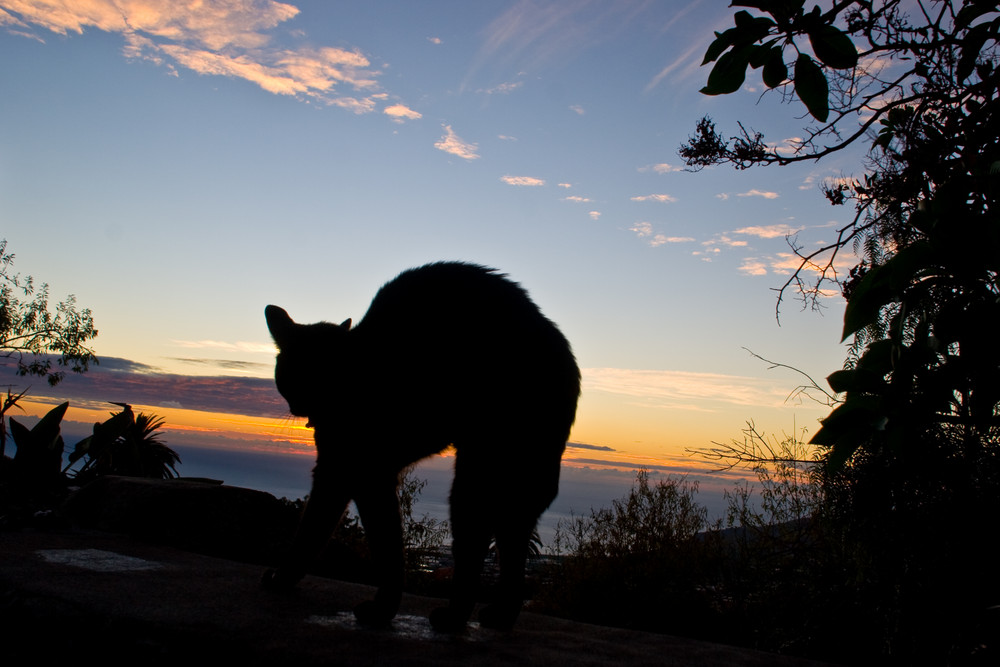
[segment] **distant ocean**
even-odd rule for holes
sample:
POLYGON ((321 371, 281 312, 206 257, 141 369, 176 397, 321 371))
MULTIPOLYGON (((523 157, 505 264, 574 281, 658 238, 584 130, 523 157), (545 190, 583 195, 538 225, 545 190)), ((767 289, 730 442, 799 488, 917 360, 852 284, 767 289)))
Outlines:
MULTIPOLYGON (((227 485, 256 489, 293 500, 305 497, 309 493, 314 456, 308 455, 187 446, 171 443, 171 447, 182 458, 177 470, 182 477, 204 477, 223 481, 227 485)), ((589 515, 590 510, 610 506, 613 500, 626 496, 634 480, 634 471, 604 470, 563 466, 559 496, 540 520, 539 532, 545 547, 551 546, 558 522, 571 516, 589 515)), ((427 481, 414 508, 415 514, 444 520, 448 519, 448 498, 452 476, 452 458, 434 457, 418 465, 416 476, 427 481)), ((698 479, 702 486, 696 501, 708 507, 710 516, 720 516, 725 507, 722 495, 723 484, 718 480, 703 476, 698 479)))

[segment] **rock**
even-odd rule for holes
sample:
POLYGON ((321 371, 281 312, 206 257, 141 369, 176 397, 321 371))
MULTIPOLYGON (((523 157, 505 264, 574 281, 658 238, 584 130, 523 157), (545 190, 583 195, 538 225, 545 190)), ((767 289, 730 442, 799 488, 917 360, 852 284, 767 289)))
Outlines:
POLYGON ((217 481, 185 478, 165 480, 114 476, 103 476, 75 491, 62 506, 61 513, 75 523, 83 527, 124 534, 205 554, 250 562, 270 562, 281 545, 290 538, 297 521, 297 511, 271 495, 261 491, 224 485, 217 481))

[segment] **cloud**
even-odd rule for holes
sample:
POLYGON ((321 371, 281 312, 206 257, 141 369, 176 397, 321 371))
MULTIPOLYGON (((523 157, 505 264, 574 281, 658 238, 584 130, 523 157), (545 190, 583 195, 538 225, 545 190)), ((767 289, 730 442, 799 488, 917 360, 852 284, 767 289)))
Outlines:
POLYGON ((565 447, 572 449, 581 449, 612 452, 616 451, 615 449, 609 446, 587 444, 581 443, 567 442, 565 447))
POLYGON ((595 391, 628 396, 658 407, 681 409, 713 410, 721 404, 748 406, 779 406, 785 403, 788 388, 779 381, 772 382, 753 377, 681 371, 621 369, 617 368, 586 368, 581 371, 584 392, 595 391))
POLYGON ((778 193, 773 192, 769 191, 763 191, 756 189, 749 190, 749 191, 737 194, 738 197, 752 197, 757 196, 762 197, 768 199, 775 199, 779 197, 778 193))
POLYGON ((649 9, 649 3, 639 3, 631 7, 623 7, 621 3, 568 2, 537 2, 521 0, 512 3, 483 30, 480 50, 470 63, 463 87, 486 67, 491 71, 482 75, 488 78, 499 72, 519 71, 536 73, 550 67, 556 67, 613 38, 631 23, 642 20, 641 14, 649 9))
POLYGON ((598 211, 590 211, 588 215, 594 220, 598 220, 601 217, 602 213, 598 211))
MULTIPOLYGON (((101 357, 100 363, 83 374, 68 373, 63 381, 53 389, 43 383, 33 385, 29 395, 33 398, 49 397, 73 403, 100 404, 110 402, 122 402, 134 405, 157 406, 179 404, 189 410, 278 418, 289 416, 287 404, 276 391, 273 379, 258 377, 228 376, 190 376, 166 373, 147 365, 112 357, 101 357)), ((23 384, 24 378, 15 377, 16 368, 9 364, 0 364, 0 384, 23 384)))
POLYGON ((438 37, 427 37, 428 41, 432 43, 432 44, 439 45, 443 43, 441 39, 438 37))
POLYGON ((570 188, 573 186, 569 183, 557 183, 558 187, 565 188, 570 188))
POLYGON ((695 241, 690 237, 672 237, 659 233, 655 233, 652 224, 644 221, 645 222, 638 222, 628 229, 633 232, 648 245, 652 247, 657 247, 669 243, 683 243, 695 241))
POLYGON ((657 164, 649 165, 637 168, 639 172, 647 172, 651 171, 655 173, 662 174, 684 171, 684 167, 674 166, 667 163, 659 163, 657 164))
POLYGON ((592 200, 588 198, 577 196, 569 196, 562 199, 564 201, 583 203, 590 203, 592 200))
POLYGON ((570 110, 579 115, 585 115, 586 112, 582 106, 578 105, 571 105, 569 108, 570 110))
POLYGON ((750 226, 737 229, 732 233, 747 235, 765 239, 780 238, 784 238, 798 233, 803 229, 800 227, 792 227, 782 224, 776 224, 765 226, 750 226))
POLYGON ((439 141, 434 144, 435 148, 467 160, 474 160, 480 157, 477 152, 478 145, 474 143, 466 142, 457 136, 450 125, 443 125, 446 134, 439 141))
POLYGON ((506 82, 490 88, 479 91, 488 94, 508 94, 523 86, 523 82, 506 82))
POLYGON ((192 365, 249 374, 260 375, 268 371, 273 367, 273 363, 266 363, 219 359, 189 358, 174 357, 170 360, 192 365))
POLYGON ((537 187, 545 185, 545 181, 542 179, 526 176, 516 176, 504 175, 500 180, 510 185, 519 186, 537 187))
POLYGON ((668 194, 650 194, 652 195, 637 196, 631 197, 631 201, 643 202, 644 201, 652 201, 669 203, 677 201, 676 197, 668 194))
POLYGON ((178 66, 203 75, 230 77, 247 81, 270 93, 320 101, 363 114, 376 109, 377 96, 345 97, 337 91, 342 86, 348 86, 356 91, 377 91, 379 73, 359 50, 334 47, 281 48, 273 45, 275 28, 301 14, 296 6, 272 0, 216 0, 212 2, 180 3, 170 0, 90 0, 86 2, 70 2, 66 0, 3 0, 2 7, 8 11, 0 21, 23 28, 48 30, 60 35, 81 34, 92 28, 123 36, 125 57, 146 60, 171 69, 174 74, 178 66))
POLYGON ((743 274, 754 276, 758 276, 767 275, 768 271, 768 266, 765 262, 755 258, 746 258, 738 269, 743 274))
POLYGON ((393 117, 396 121, 401 122, 405 119, 418 119, 422 117, 422 114, 402 104, 395 104, 384 109, 383 113, 393 117))
POLYGON ((193 341, 173 340, 171 344, 188 349, 211 349, 252 353, 275 354, 275 347, 273 343, 250 342, 243 341, 234 342, 207 340, 193 341))

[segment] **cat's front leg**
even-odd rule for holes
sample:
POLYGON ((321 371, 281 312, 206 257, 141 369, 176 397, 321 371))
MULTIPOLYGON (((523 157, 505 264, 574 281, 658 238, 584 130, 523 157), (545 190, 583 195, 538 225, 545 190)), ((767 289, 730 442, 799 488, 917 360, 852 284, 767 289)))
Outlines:
POLYGON ((370 548, 377 577, 378 589, 374 599, 360 604, 353 610, 357 619, 362 624, 375 627, 387 625, 396 615, 401 601, 404 579, 404 562, 402 524, 395 478, 386 478, 375 482, 354 498, 370 548))
POLYGON ((264 573, 261 583, 265 588, 277 590, 294 587, 304 576, 330 537, 344 515, 350 500, 350 495, 347 486, 330 477, 325 476, 317 464, 311 491, 289 551, 276 568, 269 569, 264 573))

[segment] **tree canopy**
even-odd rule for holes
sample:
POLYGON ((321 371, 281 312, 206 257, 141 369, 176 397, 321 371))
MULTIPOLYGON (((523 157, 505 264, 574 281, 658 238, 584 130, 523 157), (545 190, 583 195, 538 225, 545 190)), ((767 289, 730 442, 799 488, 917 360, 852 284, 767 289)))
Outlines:
POLYGON ((852 145, 867 145, 863 177, 826 182, 823 192, 833 205, 854 205, 854 215, 828 244, 808 254, 792 242, 801 264, 780 292, 793 288, 814 306, 835 286, 847 300, 842 336, 854 341, 844 369, 828 377, 831 387, 843 397, 812 440, 829 448, 828 460, 836 469, 862 448, 900 450, 919 440, 929 429, 954 425, 979 439, 996 427, 1000 396, 1000 348, 991 329, 1000 318, 1000 222, 996 213, 1000 188, 1000 70, 998 66, 999 3, 984 0, 840 1, 807 9, 804 0, 763 0, 735 3, 734 27, 715 35, 702 64, 713 64, 703 94, 720 95, 739 91, 749 70, 759 69, 765 86, 784 100, 801 102, 809 113, 805 135, 787 152, 773 146, 758 132, 743 126, 727 139, 706 116, 679 152, 691 169, 728 163, 739 169, 820 159, 852 145), (838 261, 850 253, 851 269, 838 271, 838 261))
POLYGON ((93 349, 87 344, 98 335, 90 309, 78 310, 73 294, 57 305, 54 313, 50 310, 48 285, 43 283, 37 289, 31 276, 23 277, 13 272, 14 254, 8 253, 6 240, 0 239, 0 357, 16 359, 19 375, 45 377, 50 385, 56 385, 65 375, 65 369, 80 372, 86 371, 90 364, 98 361, 93 349), (57 355, 57 368, 53 368, 48 352, 57 355))

